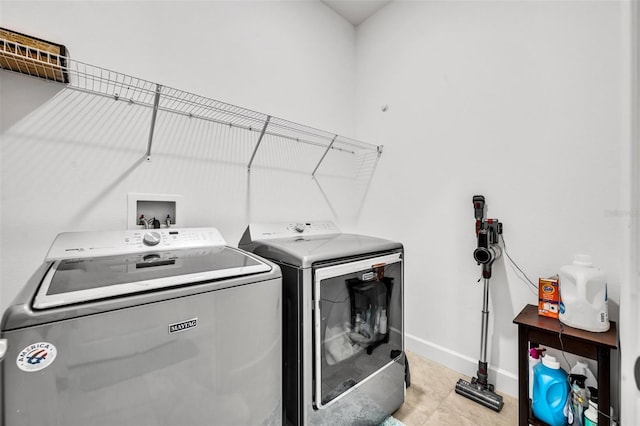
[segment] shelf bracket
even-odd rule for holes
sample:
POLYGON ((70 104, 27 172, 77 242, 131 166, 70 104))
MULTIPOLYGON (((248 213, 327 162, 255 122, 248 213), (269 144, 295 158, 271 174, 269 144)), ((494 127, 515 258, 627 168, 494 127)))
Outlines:
POLYGON ((260 134, 256 145, 254 149, 250 160, 248 166, 248 172, 252 171, 251 170, 251 166, 253 162, 258 149, 260 145, 267 128, 268 125, 271 118, 271 116, 267 116, 267 118, 264 124, 260 134))
POLYGON ((147 161, 150 161, 151 151, 152 144, 155 125, 159 104, 161 90, 162 86, 160 84, 156 84, 156 88, 153 109, 151 120, 150 128, 149 137, 146 154, 147 161))
POLYGON ((321 164, 329 151, 332 147, 338 136, 337 133, 333 138, 331 142, 327 147, 323 155, 316 166, 312 173, 312 177, 315 177, 315 174, 321 164))

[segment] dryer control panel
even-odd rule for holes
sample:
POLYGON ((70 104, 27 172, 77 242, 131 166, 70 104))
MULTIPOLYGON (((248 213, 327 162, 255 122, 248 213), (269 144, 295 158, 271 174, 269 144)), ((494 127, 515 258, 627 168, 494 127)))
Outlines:
POLYGON ((289 222, 262 224, 253 224, 249 225, 249 230, 252 241, 294 237, 300 235, 313 236, 339 234, 341 232, 335 224, 329 221, 317 221, 313 222, 289 222))
POLYGON ((215 228, 171 228, 165 229, 128 230, 106 231, 71 232, 58 234, 45 259, 46 261, 63 259, 107 256, 163 250, 169 250, 205 247, 225 246, 226 243, 219 231, 215 228))

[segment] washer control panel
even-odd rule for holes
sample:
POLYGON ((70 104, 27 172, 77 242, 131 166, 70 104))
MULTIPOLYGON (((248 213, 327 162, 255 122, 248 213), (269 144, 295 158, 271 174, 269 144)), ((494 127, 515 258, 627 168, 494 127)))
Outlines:
POLYGON ((161 250, 206 247, 225 246, 226 242, 216 228, 169 228, 164 229, 103 231, 73 232, 59 234, 53 243, 45 259, 50 260, 107 256, 136 253, 161 250))
POLYGON ((288 222, 265 224, 251 224, 249 228, 252 240, 262 240, 282 238, 288 238, 298 236, 313 236, 337 234, 341 232, 336 225, 329 221, 317 221, 315 222, 288 222))

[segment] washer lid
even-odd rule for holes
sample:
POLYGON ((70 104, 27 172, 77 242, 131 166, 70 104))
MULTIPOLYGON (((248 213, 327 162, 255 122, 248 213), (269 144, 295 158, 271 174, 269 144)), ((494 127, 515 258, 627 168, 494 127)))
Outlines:
POLYGON ((317 262, 350 257, 398 249, 403 247, 401 243, 374 237, 354 234, 334 234, 328 235, 287 238, 254 241, 250 244, 240 245, 240 248, 250 251, 265 258, 304 268, 311 267, 313 263, 317 262))
POLYGON ((33 309, 43 309, 95 300, 192 284, 270 271, 271 266, 252 256, 239 250, 225 246, 147 252, 124 255, 55 260, 46 274, 33 302, 33 309))

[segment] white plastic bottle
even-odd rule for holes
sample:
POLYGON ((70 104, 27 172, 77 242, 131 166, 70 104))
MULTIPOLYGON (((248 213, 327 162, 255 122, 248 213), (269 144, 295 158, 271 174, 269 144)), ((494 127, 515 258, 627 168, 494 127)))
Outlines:
POLYGON ((572 264, 561 267, 559 274, 560 298, 561 296, 559 319, 562 323, 572 327, 594 332, 605 332, 609 330, 610 325, 608 317, 608 301, 606 275, 604 271, 592 265, 590 255, 576 255, 572 264))
POLYGON ((598 422, 598 408, 597 402, 594 402, 593 399, 589 401, 589 407, 584 413, 584 426, 597 426, 598 422))
POLYGON ((383 335, 387 333, 387 316, 386 309, 382 309, 380 317, 379 328, 379 333, 383 335))

